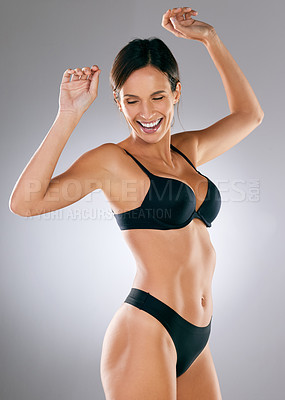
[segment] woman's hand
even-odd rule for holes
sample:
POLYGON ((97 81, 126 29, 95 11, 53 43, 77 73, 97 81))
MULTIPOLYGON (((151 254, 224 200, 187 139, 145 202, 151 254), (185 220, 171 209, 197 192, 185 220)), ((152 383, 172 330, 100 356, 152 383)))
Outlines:
POLYGON ((206 23, 201 21, 195 20, 192 17, 198 14, 198 12, 188 7, 178 8, 169 9, 163 16, 161 25, 167 30, 173 33, 175 36, 180 37, 187 39, 191 39, 200 41, 205 42, 209 37, 215 33, 214 27, 206 23))
POLYGON ((64 73, 60 87, 59 106, 59 112, 63 112, 74 113, 81 116, 90 106, 97 96, 99 77, 101 71, 97 65, 93 65, 90 70, 88 67, 72 69, 67 69, 64 73), (71 80, 69 79, 72 74, 71 80))

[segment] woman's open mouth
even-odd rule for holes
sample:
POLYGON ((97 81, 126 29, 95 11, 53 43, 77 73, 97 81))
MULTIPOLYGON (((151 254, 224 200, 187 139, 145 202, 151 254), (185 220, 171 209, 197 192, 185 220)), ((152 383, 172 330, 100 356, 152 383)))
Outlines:
POLYGON ((152 133, 156 132, 159 128, 163 119, 164 118, 161 118, 157 120, 150 123, 148 123, 137 121, 140 126, 142 131, 146 133, 152 133))

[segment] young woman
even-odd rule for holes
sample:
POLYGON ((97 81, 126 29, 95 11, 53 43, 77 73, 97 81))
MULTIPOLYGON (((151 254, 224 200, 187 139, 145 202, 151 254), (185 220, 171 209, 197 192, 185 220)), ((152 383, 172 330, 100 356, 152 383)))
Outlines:
POLYGON ((217 216, 221 205, 221 198, 218 188, 210 179, 200 173, 196 168, 233 147, 257 127, 263 119, 263 112, 249 83, 212 26, 192 18, 198 13, 190 8, 174 8, 163 15, 162 26, 179 38, 198 40, 205 45, 222 78, 230 109, 230 114, 206 129, 170 134, 175 105, 179 102, 181 87, 177 63, 167 46, 157 38, 130 41, 117 55, 110 76, 115 101, 131 129, 129 136, 119 143, 106 143, 85 153, 65 172, 52 178, 58 159, 67 141, 83 114, 97 97, 100 69, 96 66, 66 70, 62 79, 58 114, 51 129, 17 181, 10 200, 10 210, 21 216, 37 215, 62 208, 74 203, 95 189, 101 188, 111 204, 116 219, 137 263, 137 272, 129 294, 110 322, 104 339, 101 361, 101 378, 107 400, 160 400, 212 400, 221 399, 221 393, 209 345, 213 309, 211 287, 216 255, 207 229, 217 216))

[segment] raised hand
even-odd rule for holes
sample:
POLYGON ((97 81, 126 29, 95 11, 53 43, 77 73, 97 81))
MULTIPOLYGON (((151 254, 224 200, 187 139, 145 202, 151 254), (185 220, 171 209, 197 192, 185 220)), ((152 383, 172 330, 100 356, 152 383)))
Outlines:
POLYGON ((187 39, 192 39, 204 42, 211 34, 214 34, 215 30, 213 26, 201 21, 195 20, 191 18, 199 13, 189 7, 177 8, 169 9, 163 16, 161 25, 167 30, 174 34, 175 36, 187 39))
POLYGON ((97 65, 93 65, 91 68, 87 67, 82 68, 68 69, 64 72, 60 88, 59 105, 59 112, 66 112, 78 114, 83 114, 90 106, 97 96, 98 89, 99 77, 101 71, 97 65))

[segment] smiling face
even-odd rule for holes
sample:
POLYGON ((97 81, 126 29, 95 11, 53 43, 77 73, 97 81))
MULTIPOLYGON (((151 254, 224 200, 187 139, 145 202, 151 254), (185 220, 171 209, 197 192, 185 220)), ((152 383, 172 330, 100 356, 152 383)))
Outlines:
POLYGON ((170 134, 171 124, 174 113, 174 106, 178 101, 180 96, 181 86, 180 82, 177 83, 176 91, 172 92, 169 80, 165 74, 152 66, 148 66, 132 72, 122 87, 119 93, 119 101, 116 100, 120 110, 122 111, 127 122, 131 126, 133 136, 137 136, 143 140, 149 142, 158 142, 165 134, 170 134))

